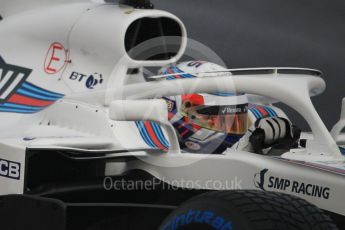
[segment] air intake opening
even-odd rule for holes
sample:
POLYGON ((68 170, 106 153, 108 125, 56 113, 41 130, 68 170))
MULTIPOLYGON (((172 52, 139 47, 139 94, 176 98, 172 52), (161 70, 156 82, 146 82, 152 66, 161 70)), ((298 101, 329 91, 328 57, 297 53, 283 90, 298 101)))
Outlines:
POLYGON ((182 29, 179 23, 174 20, 170 18, 163 17, 157 18, 151 18, 145 17, 137 20, 132 23, 127 30, 125 38, 125 47, 128 54, 131 58, 138 61, 153 60, 168 60, 177 55, 181 47, 182 39, 182 29))

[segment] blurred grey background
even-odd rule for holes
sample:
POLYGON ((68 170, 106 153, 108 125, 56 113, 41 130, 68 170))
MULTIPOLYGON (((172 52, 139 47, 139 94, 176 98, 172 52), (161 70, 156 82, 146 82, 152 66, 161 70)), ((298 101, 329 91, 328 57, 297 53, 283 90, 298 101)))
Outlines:
MULTIPOLYGON (((206 45, 220 56, 229 68, 262 67, 280 66, 285 67, 303 67, 319 69, 323 72, 327 85, 325 93, 313 99, 314 105, 329 129, 338 121, 340 114, 341 100, 345 95, 345 0, 334 0, 330 1, 324 0, 152 0, 156 8, 166 10, 178 16, 186 25, 189 37, 206 45)), ((293 120, 304 129, 306 127, 302 119, 288 111, 293 120)))

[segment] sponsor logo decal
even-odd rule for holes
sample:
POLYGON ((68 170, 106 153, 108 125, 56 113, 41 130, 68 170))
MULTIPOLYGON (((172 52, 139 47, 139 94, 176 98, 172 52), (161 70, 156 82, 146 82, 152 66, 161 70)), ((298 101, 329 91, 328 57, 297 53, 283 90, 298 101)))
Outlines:
POLYGON ((12 179, 20 180, 20 176, 21 164, 17 162, 9 161, 2 159, 0 159, 0 176, 12 179))
POLYGON ((169 113, 170 112, 174 112, 175 109, 176 111, 176 104, 174 103, 175 102, 169 99, 164 98, 166 101, 169 113))
POLYGON ((97 86, 102 84, 103 82, 103 78, 102 74, 96 73, 90 75, 86 75, 81 73, 76 72, 72 72, 69 78, 71 80, 80 82, 85 84, 85 87, 89 89, 93 89, 97 86))
POLYGON ((163 226, 162 230, 171 230, 176 229, 183 228, 183 226, 194 223, 201 224, 205 224, 209 225, 212 229, 221 230, 232 230, 233 228, 232 222, 227 220, 223 217, 218 215, 215 213, 211 211, 205 210, 189 210, 184 213, 174 218, 169 222, 163 226))
POLYGON ((26 81, 33 69, 30 69, 6 63, 0 56, 0 112, 19 113, 35 113, 54 103, 57 100, 63 97, 65 95, 46 90, 31 83, 26 81))
POLYGON ((261 173, 256 173, 254 176, 254 183, 255 187, 259 188, 264 191, 265 191, 264 187, 265 183, 265 174, 267 173, 268 169, 264 169, 259 172, 261 173))
POLYGON ((246 104, 242 104, 244 105, 230 106, 221 106, 220 108, 221 112, 223 115, 239 113, 247 113, 248 109, 248 105, 246 104))
POLYGON ((198 68, 207 62, 203 61, 193 61, 191 62, 190 62, 186 65, 190 67, 194 67, 198 68))
POLYGON ((11 97, 12 93, 26 80, 32 71, 31 69, 26 68, 9 64, 8 64, 3 60, 1 56, 0 57, 0 103, 7 101, 7 99, 11 97))
POLYGON ((168 113, 168 117, 169 119, 173 118, 173 117, 177 112, 177 108, 176 103, 175 101, 170 99, 166 97, 164 97, 162 98, 166 101, 167 105, 168 113))
POLYGON ((59 72, 66 66, 67 60, 67 51, 62 44, 58 43, 59 42, 54 42, 49 48, 47 53, 46 56, 44 64, 44 69, 47 74, 55 74, 59 72))
POLYGON ((201 148, 202 147, 198 144, 194 142, 190 141, 186 141, 185 144, 187 148, 194 150, 200 150, 201 148))
POLYGON ((202 106, 199 108, 197 110, 199 114, 210 115, 227 115, 240 114, 247 113, 248 111, 248 104, 239 104, 241 105, 236 105, 218 106, 219 105, 215 106, 211 105, 212 106, 202 106))
POLYGON ((324 199, 329 199, 330 195, 330 189, 331 188, 315 184, 305 182, 301 182, 296 180, 292 180, 285 178, 278 177, 272 176, 267 176, 268 169, 264 169, 254 175, 254 186, 264 191, 269 190, 277 190, 292 193, 298 195, 304 195, 312 197, 316 197, 324 199))

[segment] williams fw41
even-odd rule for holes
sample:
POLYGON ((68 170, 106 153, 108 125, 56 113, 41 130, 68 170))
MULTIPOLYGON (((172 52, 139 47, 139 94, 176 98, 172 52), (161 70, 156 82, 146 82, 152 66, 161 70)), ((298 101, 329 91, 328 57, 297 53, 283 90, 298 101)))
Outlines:
POLYGON ((165 230, 190 229, 246 230, 259 229, 273 230, 282 229, 344 229, 345 204, 344 200, 345 188, 344 136, 341 132, 345 125, 345 109, 340 120, 331 131, 326 128, 309 98, 321 94, 326 87, 321 72, 313 69, 285 68, 226 69, 215 64, 194 60, 187 62, 180 61, 186 51, 187 33, 184 24, 173 14, 156 9, 148 0, 131 0, 115 2, 79 0, 0 0, 0 230, 133 229, 165 230), (305 132, 298 128, 279 106, 284 103, 303 116, 311 131, 305 132), (162 68, 156 76, 146 76, 144 68, 162 68))

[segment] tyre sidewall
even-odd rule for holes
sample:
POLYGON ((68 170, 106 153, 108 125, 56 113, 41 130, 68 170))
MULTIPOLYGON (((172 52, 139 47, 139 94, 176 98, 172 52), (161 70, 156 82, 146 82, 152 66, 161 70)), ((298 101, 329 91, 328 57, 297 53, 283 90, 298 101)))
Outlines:
POLYGON ((163 223, 159 229, 162 230, 197 229, 192 227, 196 225, 198 230, 207 229, 226 230, 237 229, 246 230, 250 230, 254 229, 250 222, 229 202, 227 202, 219 198, 211 197, 203 197, 203 199, 194 199, 184 204, 170 214, 163 223))

